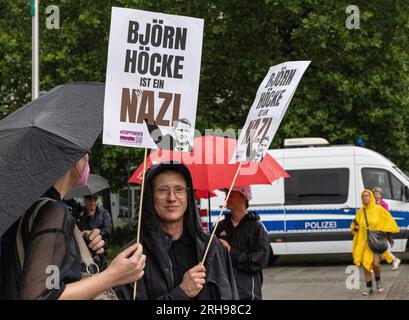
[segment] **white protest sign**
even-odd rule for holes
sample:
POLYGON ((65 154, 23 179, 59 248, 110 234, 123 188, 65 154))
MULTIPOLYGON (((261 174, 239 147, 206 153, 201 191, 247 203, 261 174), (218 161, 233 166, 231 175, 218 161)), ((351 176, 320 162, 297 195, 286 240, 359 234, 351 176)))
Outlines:
POLYGON ((283 118, 303 74, 311 61, 290 61, 271 67, 258 89, 256 96, 249 113, 245 124, 240 134, 236 149, 230 162, 250 160, 257 162, 261 161, 265 155, 283 118))
POLYGON ((103 142, 107 144, 131 147, 173 149, 180 151, 190 151, 193 142, 198 94, 204 21, 200 19, 124 8, 112 7, 105 92, 103 142))

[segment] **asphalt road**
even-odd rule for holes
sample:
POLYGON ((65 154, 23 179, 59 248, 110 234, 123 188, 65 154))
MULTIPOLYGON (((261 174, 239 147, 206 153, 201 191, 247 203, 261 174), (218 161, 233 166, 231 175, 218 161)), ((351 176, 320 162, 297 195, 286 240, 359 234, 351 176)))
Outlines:
POLYGON ((264 300, 355 300, 409 300, 409 253, 396 255, 403 260, 398 270, 393 271, 392 266, 385 263, 382 264, 382 281, 385 289, 383 293, 376 293, 371 296, 363 296, 361 291, 365 288, 364 271, 360 270, 358 279, 354 283, 359 284, 360 288, 347 288, 347 282, 351 284, 351 273, 347 273, 347 267, 352 264, 352 258, 350 254, 327 255, 308 255, 282 256, 276 261, 272 267, 264 270, 263 297, 264 300))

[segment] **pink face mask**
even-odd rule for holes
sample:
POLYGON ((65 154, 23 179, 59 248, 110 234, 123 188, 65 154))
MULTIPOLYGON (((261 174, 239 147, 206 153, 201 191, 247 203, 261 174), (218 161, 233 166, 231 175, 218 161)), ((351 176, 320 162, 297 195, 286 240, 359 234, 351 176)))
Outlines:
POLYGON ((87 159, 84 167, 80 177, 75 186, 77 187, 81 187, 86 185, 88 181, 88 179, 90 172, 90 168, 89 164, 88 159, 87 159))

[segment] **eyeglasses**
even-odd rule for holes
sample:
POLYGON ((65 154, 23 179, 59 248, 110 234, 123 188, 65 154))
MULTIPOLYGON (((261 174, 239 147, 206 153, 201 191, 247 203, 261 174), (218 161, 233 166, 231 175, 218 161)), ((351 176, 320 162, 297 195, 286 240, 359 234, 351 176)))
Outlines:
POLYGON ((153 190, 155 193, 158 199, 164 199, 170 196, 171 191, 172 192, 174 193, 176 198, 181 199, 185 197, 187 193, 186 193, 189 188, 182 186, 176 186, 172 191, 170 188, 166 187, 162 186, 164 187, 158 187, 153 190))

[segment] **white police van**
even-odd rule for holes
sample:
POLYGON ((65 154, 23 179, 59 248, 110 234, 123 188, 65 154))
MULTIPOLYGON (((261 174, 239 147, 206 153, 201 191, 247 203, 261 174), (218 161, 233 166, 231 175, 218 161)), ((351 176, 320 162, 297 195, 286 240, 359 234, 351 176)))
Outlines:
MULTIPOLYGON (((326 140, 319 138, 285 139, 284 148, 268 151, 289 174, 291 178, 281 179, 269 185, 260 185, 252 186, 253 198, 250 202, 250 209, 257 212, 269 234, 271 246, 275 256, 290 254, 347 253, 352 251, 352 237, 349 226, 361 204, 360 194, 364 188, 381 187, 392 214, 400 228, 400 233, 394 235, 395 243, 391 251, 398 252, 405 252, 408 246, 409 228, 409 177, 389 160, 380 154, 368 149, 352 145, 338 145, 330 146, 326 140)), ((217 191, 217 197, 211 198, 211 211, 209 216, 207 200, 201 200, 201 217, 205 226, 214 224, 224 200, 224 192, 217 191)))

